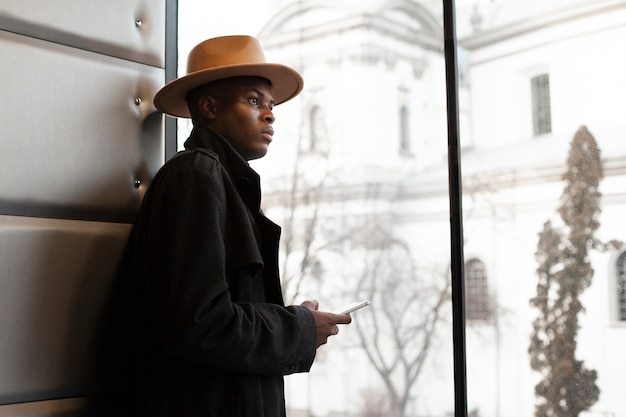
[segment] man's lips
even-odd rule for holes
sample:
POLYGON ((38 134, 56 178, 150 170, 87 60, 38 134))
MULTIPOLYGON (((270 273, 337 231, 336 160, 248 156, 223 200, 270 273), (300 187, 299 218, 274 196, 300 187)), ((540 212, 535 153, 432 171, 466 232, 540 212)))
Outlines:
POLYGON ((274 133, 274 132, 273 128, 263 129, 262 133, 264 137, 265 138, 269 141, 271 141, 273 137, 274 133))

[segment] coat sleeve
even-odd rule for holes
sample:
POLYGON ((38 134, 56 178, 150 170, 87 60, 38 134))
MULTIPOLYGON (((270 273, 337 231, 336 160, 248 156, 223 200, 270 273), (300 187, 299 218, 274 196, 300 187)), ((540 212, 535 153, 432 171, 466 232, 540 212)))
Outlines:
MULTIPOLYGON (((242 275, 247 279, 255 279, 262 262, 257 252, 241 250, 248 257, 235 263, 236 271, 227 271, 225 227, 232 220, 231 211, 242 210, 243 206, 234 202, 225 189, 221 171, 215 162, 209 166, 193 164, 174 169, 155 183, 138 231, 144 236, 138 236, 138 249, 142 302, 150 337, 156 347, 189 361, 245 374, 262 375, 276 375, 309 370, 315 356, 315 323, 311 312, 300 306, 287 307, 265 302, 234 303, 229 291, 228 274, 242 275)), ((255 236, 242 236, 242 242, 250 242, 255 236)), ((242 215, 235 214, 235 218, 244 221, 242 215)), ((253 228, 241 228, 253 233, 253 228)))

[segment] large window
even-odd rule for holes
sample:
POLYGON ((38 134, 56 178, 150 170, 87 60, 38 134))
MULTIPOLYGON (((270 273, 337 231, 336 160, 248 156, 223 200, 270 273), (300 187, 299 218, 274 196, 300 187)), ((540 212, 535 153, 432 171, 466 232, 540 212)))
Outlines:
MULTIPOLYGON (((302 73, 306 83, 301 96, 275 108, 276 132, 267 157, 250 163, 263 178, 263 211, 282 228, 281 273, 286 302, 295 303, 313 297, 329 310, 360 298, 371 299, 371 306, 353 314, 354 322, 319 350, 311 373, 286 377, 287 403, 290 417, 330 416, 447 417, 455 412, 455 388, 452 322, 448 123, 442 2, 427 0, 321 2, 280 0, 246 15, 247 1, 235 0, 209 8, 203 0, 180 0, 181 65, 190 46, 208 37, 239 33, 257 36, 266 49, 268 60, 293 66, 302 73), (420 158, 406 158, 408 151, 420 158)), ((614 48, 615 39, 626 39, 626 2, 583 1, 457 0, 456 19, 462 81, 458 86, 462 181, 463 249, 480 257, 463 261, 465 299, 468 412, 483 417, 502 417, 603 415, 626 416, 621 380, 626 368, 626 328, 607 315, 607 305, 619 304, 620 321, 626 320, 624 291, 611 292, 608 285, 624 290, 624 254, 617 260, 617 274, 607 271, 606 251, 622 229, 626 198, 626 121, 624 111, 626 57, 614 48), (576 391, 577 384, 586 384, 575 396, 547 395, 576 391)))
POLYGON ((531 80, 532 117, 533 119, 533 130, 535 135, 550 133, 552 129, 551 118, 550 91, 550 81, 548 73, 533 77, 531 80))
POLYGON ((321 107, 317 105, 314 105, 311 110, 309 123, 310 131, 309 130, 310 138, 308 145, 308 151, 315 153, 320 153, 325 154, 327 151, 327 136, 326 121, 321 107))

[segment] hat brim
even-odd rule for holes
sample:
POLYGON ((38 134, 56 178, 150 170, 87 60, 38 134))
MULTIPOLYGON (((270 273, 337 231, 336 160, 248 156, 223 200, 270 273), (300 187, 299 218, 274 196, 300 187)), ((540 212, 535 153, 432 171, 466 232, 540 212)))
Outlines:
POLYGON ((271 84, 271 90, 276 105, 283 103, 297 96, 303 89, 303 78, 298 72, 291 68, 281 64, 263 63, 261 64, 241 64, 208 69, 192 73, 172 81, 165 85, 156 95, 154 99, 154 105, 160 111, 175 117, 189 118, 190 114, 186 98, 187 94, 195 88, 207 83, 221 79, 242 76, 256 76, 268 79, 271 84))

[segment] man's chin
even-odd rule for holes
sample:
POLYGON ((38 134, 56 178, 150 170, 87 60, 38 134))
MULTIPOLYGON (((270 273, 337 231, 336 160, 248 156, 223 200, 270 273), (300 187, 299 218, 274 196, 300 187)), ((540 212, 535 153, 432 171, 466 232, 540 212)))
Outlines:
POLYGON ((263 157, 267 154, 268 150, 268 149, 266 146, 264 149, 260 149, 255 152, 255 153, 250 155, 247 159, 248 161, 262 158, 263 157))

